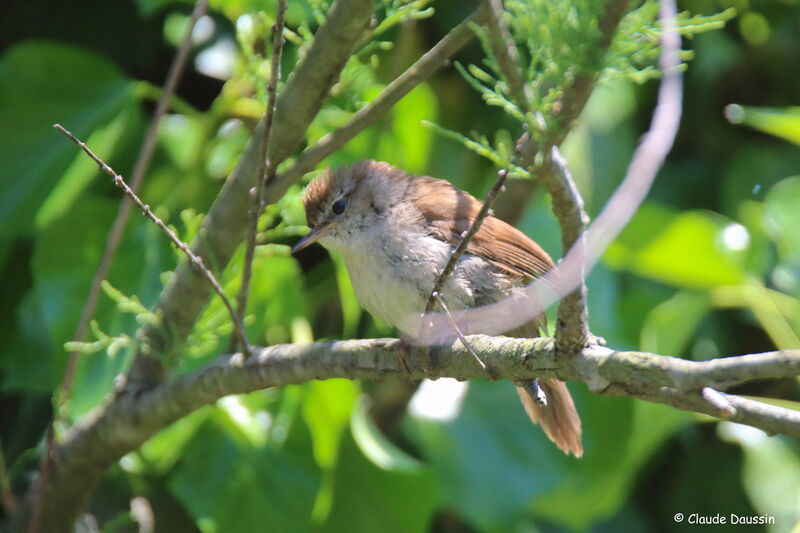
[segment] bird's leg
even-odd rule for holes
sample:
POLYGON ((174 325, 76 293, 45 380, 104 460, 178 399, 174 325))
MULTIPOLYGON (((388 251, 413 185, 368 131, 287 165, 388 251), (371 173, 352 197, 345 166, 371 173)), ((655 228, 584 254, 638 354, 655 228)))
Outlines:
POLYGON ((519 384, 525 388, 538 405, 543 406, 547 406, 547 396, 546 394, 539 384, 539 380, 536 378, 532 379, 519 382, 519 384))

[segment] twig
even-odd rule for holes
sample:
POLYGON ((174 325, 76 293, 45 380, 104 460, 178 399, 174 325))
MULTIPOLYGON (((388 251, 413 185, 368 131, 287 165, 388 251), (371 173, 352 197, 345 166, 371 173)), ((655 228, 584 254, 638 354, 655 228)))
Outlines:
POLYGON ((352 116, 344 125, 325 136, 303 152, 286 170, 282 172, 272 184, 268 185, 267 202, 276 200, 283 194, 288 186, 298 180, 323 160, 376 121, 402 98, 449 61, 450 57, 474 37, 469 24, 484 20, 486 10, 478 9, 453 29, 432 48, 394 80, 374 99, 357 111, 352 116))
POLYGON ((469 345, 467 340, 452 317, 452 315, 442 296, 439 292, 435 292, 434 295, 437 301, 449 319, 452 327, 453 327, 459 339, 468 351, 474 358, 482 369, 486 372, 488 372, 488 367, 469 345))
MULTIPOLYGON (((312 43, 301 62, 296 66, 277 99, 268 157, 275 167, 294 151, 303 139, 308 126, 316 115, 368 22, 374 6, 370 0, 335 0, 328 11, 325 22, 317 29, 312 43)), ((164 366, 158 356, 170 355, 176 346, 187 338, 208 297, 209 288, 204 280, 195 275, 188 266, 180 265, 170 282, 159 295, 157 310, 162 316, 163 328, 146 327, 137 334, 150 340, 150 352, 137 350, 132 365, 119 390, 120 395, 135 394, 156 386, 164 380, 164 366)), ((198 238, 191 244, 195 253, 213 263, 218 270, 225 267, 246 235, 249 210, 253 200, 250 192, 259 179, 261 137, 264 133, 263 120, 253 133, 235 168, 229 176, 205 218, 198 238)), ((267 190, 265 194, 265 203, 276 201, 267 190)))
MULTIPOLYGON (((577 241, 584 239, 584 229, 589 220, 584 208, 584 202, 573 180, 566 161, 561 155, 555 143, 536 174, 545 185, 552 199, 552 207, 560 225, 562 237, 562 251, 570 250, 577 241)), ((529 112, 529 88, 524 85, 519 68, 519 54, 507 28, 502 0, 483 0, 489 5, 491 14, 488 25, 490 41, 500 69, 509 84, 513 99, 523 111, 529 112)), ((557 348, 566 352, 586 344, 589 333, 586 297, 587 289, 581 273, 581 281, 576 290, 567 295, 559 304, 556 336, 557 348)), ((529 136, 525 135, 516 143, 524 161, 522 165, 527 168, 534 163, 535 148, 529 136)), ((611 38, 606 30, 603 35, 603 43, 606 48, 611 38)), ((568 131, 569 127, 565 125, 563 129, 568 131)), ((581 241, 580 250, 585 246, 581 241)))
POLYGON ((40 461, 40 466, 32 490, 32 500, 30 517, 26 531, 28 533, 37 533, 39 530, 46 491, 50 484, 54 464, 55 442, 55 427, 52 421, 47 428, 45 435, 43 451, 43 456, 40 461))
MULTIPOLYGON (((133 169, 131 188, 134 192, 138 191, 153 156, 156 140, 156 133, 161 120, 168 107, 184 69, 192 43, 192 35, 196 22, 207 12, 208 0, 198 0, 193 11, 185 34, 168 72, 166 82, 147 130, 133 169)), ((123 198, 109 233, 104 251, 90 286, 89 292, 73 336, 73 341, 82 342, 96 308, 102 281, 105 279, 122 238, 131 210, 131 204, 123 198)), ((57 408, 54 414, 54 420, 60 416, 59 410, 68 400, 77 362, 78 351, 70 351, 60 388, 56 394, 55 401, 57 408)), ((54 428, 50 426, 45 441, 45 449, 39 472, 39 483, 36 490, 41 491, 46 483, 51 464, 54 441, 54 428)), ((31 519, 28 529, 29 533, 36 533, 38 526, 41 494, 37 493, 32 504, 31 519)))
MULTIPOLYGON (((250 281, 255 251, 258 222, 262 209, 262 202, 265 184, 274 172, 273 165, 267 156, 273 121, 277 92, 277 88, 281 75, 280 64, 284 40, 283 35, 284 19, 287 6, 286 0, 278 0, 278 4, 275 24, 272 28, 272 55, 270 79, 266 88, 268 100, 264 118, 264 132, 261 144, 259 178, 255 187, 254 202, 249 214, 249 220, 240 289, 237 298, 238 313, 242 316, 246 315, 250 281)), ((231 351, 235 351, 236 337, 231 337, 231 351)), ((244 353, 249 356, 249 350, 243 346, 244 353)))
POLYGON ((701 392, 702 397, 709 403, 717 409, 717 417, 723 419, 729 419, 736 415, 737 413, 736 409, 728 399, 726 395, 710 387, 704 387, 701 392))
MULTIPOLYGON (((557 146, 552 146, 550 153, 539 173, 540 177, 547 187, 552 199, 553 211, 558 219, 561 230, 563 250, 574 250, 577 255, 584 253, 586 246, 585 226, 589 223, 589 218, 585 210, 583 199, 573 179, 566 160, 561 154, 557 146)), ((577 288, 565 296, 559 304, 555 335, 557 348, 565 352, 574 350, 586 344, 589 336, 587 294, 585 279, 585 270, 580 270, 577 288)))
MULTIPOLYGON (((153 155, 156 141, 156 135, 160 122, 168 107, 184 69, 192 44, 192 33, 197 21, 205 14, 208 6, 208 0, 198 0, 193 11, 185 34, 168 72, 164 88, 159 99, 150 124, 147 130, 132 172, 131 188, 134 192, 138 192, 153 155)), ((95 311, 102 282, 106 277, 121 240, 131 209, 132 204, 123 198, 109 233, 103 255, 94 276, 77 326, 73 336, 73 342, 82 342, 95 311)), ((68 397, 73 379, 78 353, 72 350, 69 356, 57 401, 58 405, 63 405, 68 397)))
MULTIPOLYGON (((470 334, 470 324, 479 324, 482 334, 496 334, 524 324, 580 286, 584 276, 596 263, 603 252, 629 221, 645 197, 675 138, 681 117, 682 87, 679 56, 680 37, 675 26, 675 0, 663 0, 661 4, 662 40, 662 52, 660 62, 663 73, 656 106, 650 128, 635 152, 624 179, 587 232, 585 249, 581 249, 580 241, 570 249, 563 261, 557 267, 526 287, 526 298, 512 296, 501 302, 467 310, 460 314, 458 323, 464 333, 470 334)), ((431 345, 440 344, 451 338, 446 317, 428 313, 424 321, 426 329, 416 342, 431 345)))
MULTIPOLYGON (((466 250, 470 242, 480 228, 485 218, 489 215, 492 203, 505 182, 508 172, 505 168, 498 172, 497 180, 487 195, 479 212, 473 221, 470 227, 462 236, 461 240, 451 254, 447 263, 440 273, 434 285, 426 304, 425 311, 426 314, 432 312, 436 299, 436 295, 441 293, 445 283, 455 268, 458 261, 466 250)), ((457 327, 455 331, 460 331, 457 327)))
POLYGON ((122 177, 91 151, 86 144, 79 140, 69 131, 59 124, 53 126, 72 140, 92 159, 97 163, 101 170, 111 176, 115 183, 155 225, 159 227, 175 246, 185 253, 196 270, 201 273, 219 296, 227 309, 234 323, 234 330, 245 353, 249 350, 242 322, 213 273, 205 266, 201 258, 197 255, 158 217, 152 211, 149 205, 144 204, 127 184, 122 177))
POLYGON ((515 43, 509 32, 508 25, 504 17, 504 9, 502 0, 482 0, 487 7, 489 14, 486 18, 488 31, 492 48, 502 75, 505 77, 511 91, 513 100, 525 111, 529 111, 529 95, 525 93, 529 90, 524 81, 520 72, 519 53, 515 43))

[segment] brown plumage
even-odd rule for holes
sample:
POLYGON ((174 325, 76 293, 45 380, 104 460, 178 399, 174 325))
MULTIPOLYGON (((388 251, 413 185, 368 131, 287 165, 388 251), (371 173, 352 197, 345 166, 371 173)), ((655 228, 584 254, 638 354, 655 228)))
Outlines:
MULTIPOLYGON (((483 222, 480 228, 468 245, 467 252, 483 257, 505 273, 524 284, 548 272, 554 265, 552 259, 539 245, 516 228, 490 215, 483 222)), ((412 200, 433 229, 435 236, 456 246, 460 240, 462 233, 470 228, 482 205, 476 198, 443 180, 423 177, 416 179, 416 197, 412 200)), ((547 406, 539 405, 525 384, 518 384, 517 389, 525 411, 533 422, 540 424, 548 437, 563 451, 579 457, 583 455, 581 422, 566 384, 556 379, 538 380, 547 400, 547 406)), ((542 315, 530 323, 507 333, 508 337, 537 337, 546 326, 546 315, 542 315)))
MULTIPOLYGON (((307 217, 312 233, 294 248, 299 249, 317 240, 326 246, 343 252, 360 303, 375 316, 402 329, 400 316, 420 312, 444 260, 471 225, 482 206, 481 202, 445 181, 427 177, 416 177, 386 163, 367 160, 326 173, 308 186, 303 197, 307 217)), ((468 245, 464 261, 473 256, 483 259, 485 266, 475 270, 474 257, 470 267, 457 268, 452 277, 454 285, 445 290, 445 300, 465 306, 483 305, 475 295, 488 293, 493 301, 505 297, 510 286, 520 286, 544 274, 554 267, 553 261, 540 246, 514 227, 490 215, 468 245), (507 280, 498 286, 494 278, 507 280)), ((541 425, 547 436, 566 453, 582 456, 580 419, 566 385, 556 379, 540 380, 539 385, 546 395, 547 405, 537 404, 528 383, 518 383, 517 388, 524 407, 531 420, 541 425)), ((511 337, 536 337, 546 327, 546 318, 543 314, 527 324, 508 333, 511 337)))

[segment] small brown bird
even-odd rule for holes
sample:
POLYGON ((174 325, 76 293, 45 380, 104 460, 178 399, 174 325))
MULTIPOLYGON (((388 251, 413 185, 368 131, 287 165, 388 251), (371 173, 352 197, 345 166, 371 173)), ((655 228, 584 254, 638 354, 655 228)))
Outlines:
MULTIPOLYGON (((326 172, 307 187, 303 199, 308 224, 313 230, 294 246, 293 253, 318 241, 324 246, 341 254, 345 260, 355 293, 361 305, 375 317, 411 336, 416 334, 415 322, 408 321, 422 312, 436 280, 462 235, 471 225, 483 204, 444 180, 413 176, 386 163, 367 160, 346 168, 326 172)), ((488 215, 442 290, 442 297, 450 309, 463 309, 490 304, 507 297, 554 266, 550 257, 539 245, 511 225, 488 215)), ((540 424, 548 437, 565 453, 582 456, 581 422, 566 384, 554 378, 534 382, 518 382, 517 388, 525 410, 533 422, 540 424), (537 398, 537 385, 547 399, 537 398)), ((546 327, 545 314, 509 332, 509 336, 534 337, 546 327)))

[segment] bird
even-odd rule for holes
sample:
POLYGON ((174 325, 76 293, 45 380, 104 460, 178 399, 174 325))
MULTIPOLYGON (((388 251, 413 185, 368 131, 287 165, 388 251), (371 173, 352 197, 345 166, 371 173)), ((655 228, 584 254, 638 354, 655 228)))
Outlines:
MULTIPOLYGON (((374 317, 412 337, 418 332, 415 320, 424 310, 436 280, 456 247, 482 208, 482 202, 447 181, 427 176, 417 176, 383 161, 364 160, 347 167, 326 170, 308 184, 303 194, 303 203, 310 232, 292 247, 293 254, 316 242, 343 256, 358 302, 374 317)), ((467 309, 493 303, 522 290, 525 285, 554 268, 554 262, 541 246, 514 227, 490 214, 486 217, 442 289, 441 296, 450 309, 467 309)), ((515 382, 520 399, 529 418, 541 427, 549 439, 565 453, 579 457, 583 454, 581 420, 566 384, 554 378, 515 382)), ((546 315, 541 315, 505 334, 516 337, 534 337, 546 330, 546 315)), ((480 333, 479 326, 471 326, 471 332, 480 333)))

